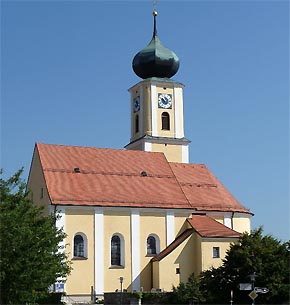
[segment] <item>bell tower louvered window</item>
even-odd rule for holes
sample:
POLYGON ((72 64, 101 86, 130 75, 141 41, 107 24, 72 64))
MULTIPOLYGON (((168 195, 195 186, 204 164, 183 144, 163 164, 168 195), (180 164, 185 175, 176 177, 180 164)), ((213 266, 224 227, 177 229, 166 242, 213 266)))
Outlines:
POLYGON ((138 133, 139 131, 139 115, 136 115, 135 118, 135 133, 138 133))
POLYGON ((161 116, 162 124, 162 130, 170 130, 170 118, 169 113, 165 112, 163 112, 161 116))

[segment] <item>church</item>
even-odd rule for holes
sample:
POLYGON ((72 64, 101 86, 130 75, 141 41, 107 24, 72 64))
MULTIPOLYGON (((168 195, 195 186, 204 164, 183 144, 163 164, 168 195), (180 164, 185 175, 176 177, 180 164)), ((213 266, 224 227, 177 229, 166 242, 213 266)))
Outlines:
POLYGON ((231 243, 238 240, 241 233, 250 231, 252 213, 237 200, 204 164, 189 164, 189 141, 184 134, 183 107, 183 84, 172 79, 179 67, 179 60, 176 54, 161 43, 157 34, 157 12, 153 11, 153 37, 149 44, 135 55, 132 64, 133 70, 140 80, 129 89, 130 99, 131 137, 124 149, 113 149, 36 143, 35 146, 27 185, 34 203, 45 207, 45 213, 57 212, 60 216, 55 226, 62 229, 68 234, 62 245, 72 263, 72 271, 64 284, 55 284, 55 291, 64 291, 69 299, 75 301, 86 301, 91 299, 91 294, 99 298, 106 292, 113 292, 120 288, 129 291, 170 291, 181 282, 185 282, 193 272, 197 276, 201 271, 220 266, 231 243))

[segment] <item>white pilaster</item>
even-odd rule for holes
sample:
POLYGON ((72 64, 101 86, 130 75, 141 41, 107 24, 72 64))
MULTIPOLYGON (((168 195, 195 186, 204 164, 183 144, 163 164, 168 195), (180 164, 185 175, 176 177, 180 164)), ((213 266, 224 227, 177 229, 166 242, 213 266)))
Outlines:
MULTIPOLYGON (((57 207, 56 210, 58 216, 59 216, 57 220, 56 221, 56 225, 57 229, 61 230, 65 232, 65 208, 63 207, 57 207)), ((65 251, 65 246, 66 242, 64 238, 59 244, 59 246, 62 248, 58 250, 60 253, 64 253, 65 251)), ((55 286, 55 288, 57 284, 62 282, 64 279, 65 278, 59 277, 55 286)), ((65 286, 65 282, 64 284, 60 284, 63 285, 63 292, 64 291, 66 291, 65 286)), ((62 291, 62 289, 60 290, 57 291, 62 291)))
POLYGON ((167 246, 173 241, 175 237, 174 230, 175 223, 174 222, 174 212, 172 211, 167 211, 166 214, 166 246, 167 246))
POLYGON ((143 91, 143 86, 140 86, 139 93, 140 91, 140 107, 139 124, 139 134, 143 135, 144 134, 143 125, 144 112, 144 108, 143 91))
POLYGON ((183 145, 182 148, 182 163, 189 163, 189 151, 188 146, 183 145))
POLYGON ((157 127, 157 110, 156 93, 156 85, 151 84, 151 104, 152 122, 152 136, 158 136, 157 127))
POLYGON ((95 271, 94 269, 95 274, 94 279, 95 277, 95 293, 98 294, 103 294, 104 290, 104 251, 104 223, 103 210, 100 208, 95 208, 94 235, 95 233, 94 249, 95 271))
MULTIPOLYGON (((57 207, 56 212, 57 210, 57 214, 59 217, 56 221, 56 225, 57 229, 63 229, 61 230, 65 231, 65 208, 63 207, 57 207)), ((64 240, 60 242, 60 246, 62 246, 63 248, 61 251, 62 252, 64 252, 64 248, 65 244, 66 244, 65 240, 64 240)))
POLYGON ((152 151, 152 143, 146 142, 144 142, 144 145, 143 150, 146 151, 152 151))
POLYGON ((224 225, 227 227, 232 229, 232 216, 231 218, 232 214, 230 213, 225 213, 224 216, 224 225))
POLYGON ((182 89, 180 88, 176 88, 175 86, 174 91, 174 97, 175 105, 174 109, 175 113, 175 137, 178 138, 182 138, 184 137, 183 122, 183 108, 182 93, 182 89))
POLYGON ((131 213, 131 248, 132 280, 132 290, 140 291, 140 215, 138 210, 132 210, 131 213))

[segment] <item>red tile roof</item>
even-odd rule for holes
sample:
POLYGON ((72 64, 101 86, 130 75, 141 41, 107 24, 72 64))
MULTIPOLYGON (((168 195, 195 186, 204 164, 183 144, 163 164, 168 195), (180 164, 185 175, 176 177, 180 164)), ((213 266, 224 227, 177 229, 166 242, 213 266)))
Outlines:
POLYGON ((159 261, 161 260, 169 254, 175 249, 192 234, 195 231, 192 229, 187 229, 176 238, 171 244, 158 254, 151 259, 151 261, 159 261))
POLYGON ((170 163, 173 172, 179 182, 182 189, 186 197, 189 201, 197 210, 201 211, 233 211, 249 213, 249 210, 242 206, 223 185, 210 171, 204 164, 190 164, 170 163))
POLYGON ((56 145, 37 143, 35 150, 39 155, 47 187, 52 204, 82 205, 134 207, 146 207, 188 209, 244 212, 249 213, 223 186, 204 165, 190 164, 169 163, 163 153, 99 148, 56 145), (75 173, 74 168, 80 168, 80 173, 75 173))
POLYGON ((190 204, 184 195, 165 157, 162 153, 151 153, 139 151, 131 151, 97 148, 51 145, 37 143, 36 147, 39 154, 49 194, 52 204, 88 205, 105 206, 140 207, 175 208, 192 208, 190 204), (74 168, 80 168, 80 173, 74 172, 74 168), (141 172, 146 172, 147 176, 143 176, 141 172))
POLYGON ((203 215, 199 214, 192 214, 191 218, 187 219, 187 221, 191 226, 201 237, 216 238, 239 238, 241 234, 229 228, 210 217, 204 214, 203 215))
POLYGON ((196 231, 201 237, 208 238, 231 238, 235 239, 240 237, 241 234, 227 227, 208 216, 204 214, 192 214, 191 218, 186 220, 190 225, 193 229, 187 229, 182 233, 168 246, 162 251, 151 259, 151 262, 160 261, 173 251, 191 235, 196 231))

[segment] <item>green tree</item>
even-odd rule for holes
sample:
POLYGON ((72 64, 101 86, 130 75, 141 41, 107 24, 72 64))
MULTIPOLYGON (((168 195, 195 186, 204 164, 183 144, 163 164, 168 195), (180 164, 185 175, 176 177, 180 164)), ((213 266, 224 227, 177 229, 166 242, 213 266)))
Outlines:
POLYGON ((187 279, 189 280, 185 283, 180 283, 177 287, 173 287, 173 293, 172 291, 171 301, 172 303, 183 304, 189 304, 189 302, 194 301, 204 301, 204 298, 201 292, 200 292, 198 279, 193 274, 187 279))
POLYGON ((237 243, 232 244, 228 251, 221 267, 206 271, 201 274, 201 289, 207 296, 207 302, 212 303, 229 302, 230 298, 230 291, 233 290, 235 302, 245 303, 249 302, 249 291, 241 291, 238 289, 239 283, 251 283, 250 274, 255 273, 257 275, 254 282, 255 286, 268 288, 269 292, 265 294, 259 294, 255 302, 257 303, 278 304, 289 301, 290 256, 289 247, 289 242, 283 243, 270 235, 263 236, 263 231, 261 227, 249 233, 243 234, 237 243))
POLYGON ((2 179, 2 171, 1 169, 0 190, 0 242, 1 256, 0 258, 1 304, 16 304, 33 303, 47 295, 50 286, 56 282, 58 278, 66 278, 70 271, 70 264, 59 243, 65 238, 65 233, 61 230, 56 228, 55 223, 57 219, 57 215, 55 214, 45 217, 43 213, 43 209, 35 206, 28 198, 25 184, 21 179, 21 175, 24 169, 20 169, 17 173, 7 180, 2 179))

